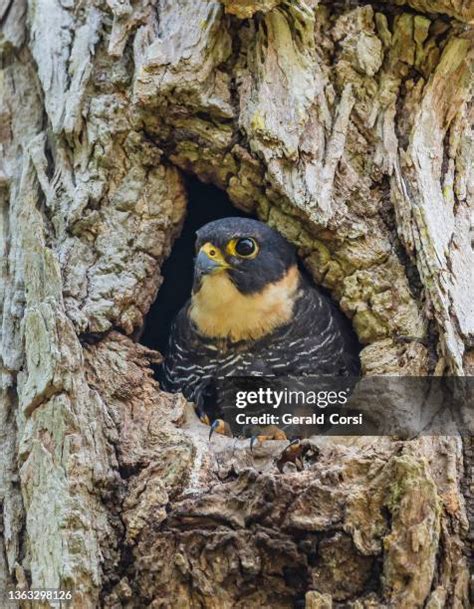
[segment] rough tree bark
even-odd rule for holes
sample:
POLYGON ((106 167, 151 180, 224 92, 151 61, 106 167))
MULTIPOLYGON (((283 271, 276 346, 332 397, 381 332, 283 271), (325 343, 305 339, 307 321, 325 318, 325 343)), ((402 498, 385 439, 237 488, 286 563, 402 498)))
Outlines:
POLYGON ((251 455, 241 442, 219 437, 209 450, 207 434, 181 396, 162 394, 149 366, 160 357, 132 340, 161 285, 160 267, 180 230, 186 206, 183 170, 225 189, 234 204, 275 226, 298 246, 301 258, 316 280, 328 288, 352 322, 364 347, 361 357, 365 374, 465 374, 474 371, 473 253, 471 246, 473 175, 472 93, 474 4, 466 0, 325 1, 311 0, 81 0, 3 0, 0 4, 0 184, 1 310, 0 494, 1 516, 0 586, 74 587, 76 608, 208 607, 290 607, 305 600, 307 608, 468 608, 468 511, 461 490, 473 491, 472 473, 456 438, 426 438, 405 442, 382 438, 316 440, 302 472, 279 473, 273 461, 282 444, 272 442, 251 455))

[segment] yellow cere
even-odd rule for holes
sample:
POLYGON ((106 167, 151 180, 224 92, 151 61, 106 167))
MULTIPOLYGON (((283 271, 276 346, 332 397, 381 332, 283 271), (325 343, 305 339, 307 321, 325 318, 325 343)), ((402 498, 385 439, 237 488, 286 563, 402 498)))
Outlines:
POLYGON ((226 261, 224 256, 219 248, 212 244, 213 243, 208 242, 203 245, 199 250, 202 251, 212 260, 216 262, 222 266, 228 268, 229 266, 226 261))

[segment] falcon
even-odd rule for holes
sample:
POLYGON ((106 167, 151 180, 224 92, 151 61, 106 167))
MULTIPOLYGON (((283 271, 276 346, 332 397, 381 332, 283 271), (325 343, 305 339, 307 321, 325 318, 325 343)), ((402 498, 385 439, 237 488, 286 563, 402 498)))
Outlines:
MULTIPOLYGON (((274 229, 256 219, 226 218, 208 223, 197 231, 194 279, 191 297, 177 315, 172 325, 168 348, 161 375, 162 388, 171 392, 182 392, 187 399, 195 403, 198 417, 222 433, 227 427, 223 418, 226 397, 215 392, 220 382, 230 376, 298 377, 311 375, 356 376, 360 373, 357 340, 348 321, 324 292, 311 283, 298 269, 296 249, 274 229)), ((286 437, 274 434, 275 440, 286 437)))

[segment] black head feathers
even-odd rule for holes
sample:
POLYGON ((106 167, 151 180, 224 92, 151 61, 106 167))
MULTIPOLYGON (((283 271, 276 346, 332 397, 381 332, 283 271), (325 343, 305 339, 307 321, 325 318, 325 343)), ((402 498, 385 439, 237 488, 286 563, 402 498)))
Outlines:
POLYGON ((240 292, 244 294, 250 294, 259 292, 269 284, 279 281, 296 262, 296 252, 294 247, 276 231, 264 223, 252 219, 236 218, 224 218, 207 224, 197 231, 196 252, 200 252, 201 248, 205 249, 207 254, 218 258, 221 266, 226 266, 226 272, 240 292))

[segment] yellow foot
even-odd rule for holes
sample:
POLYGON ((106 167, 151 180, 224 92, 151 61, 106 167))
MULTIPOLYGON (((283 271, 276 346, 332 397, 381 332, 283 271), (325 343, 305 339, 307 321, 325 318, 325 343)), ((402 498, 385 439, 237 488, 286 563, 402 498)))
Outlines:
POLYGON ((230 427, 227 422, 222 419, 217 419, 213 421, 209 434, 209 442, 211 439, 212 435, 214 432, 231 437, 233 436, 231 432, 230 427))
POLYGON ((202 423, 208 426, 212 425, 211 424, 210 420, 207 414, 203 413, 201 413, 201 414, 196 411, 197 414, 199 418, 202 423))

